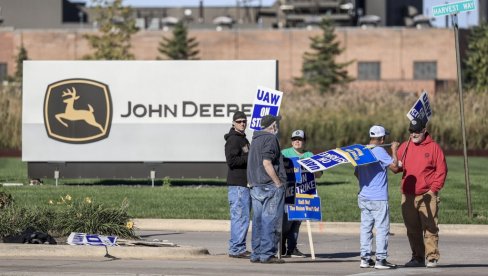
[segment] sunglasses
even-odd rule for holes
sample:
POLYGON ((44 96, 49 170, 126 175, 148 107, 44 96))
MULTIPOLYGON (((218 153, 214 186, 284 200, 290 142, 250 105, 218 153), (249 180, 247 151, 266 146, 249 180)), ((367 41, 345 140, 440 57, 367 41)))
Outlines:
POLYGON ((296 140, 300 141, 304 141, 304 139, 296 137, 291 139, 293 141, 298 141, 296 140))
POLYGON ((242 123, 246 124, 247 122, 247 120, 236 120, 235 122, 238 124, 242 124, 242 123))
POLYGON ((409 133, 412 134, 418 134, 422 133, 422 130, 418 131, 409 130, 409 133))

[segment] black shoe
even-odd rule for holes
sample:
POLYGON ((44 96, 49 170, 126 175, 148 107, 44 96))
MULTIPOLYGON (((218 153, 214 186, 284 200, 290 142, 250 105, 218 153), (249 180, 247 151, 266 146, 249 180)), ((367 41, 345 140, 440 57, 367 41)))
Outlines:
POLYGON ((261 263, 266 264, 282 264, 286 262, 282 259, 279 259, 274 256, 271 256, 270 258, 264 261, 261 261, 261 263))
POLYGON ((422 259, 412 258, 409 262, 405 263, 404 267, 425 267, 425 261, 421 260, 422 259))
POLYGON ((290 252, 291 251, 287 252, 288 257, 289 256, 294 257, 304 258, 307 256, 301 252, 296 248, 294 250, 290 252))
POLYGON ((229 257, 234 258, 249 258, 251 254, 251 252, 247 251, 245 251, 236 255, 229 254, 229 257))
POLYGON ((376 269, 394 269, 398 267, 394 264, 390 263, 385 259, 380 259, 382 260, 377 260, 374 267, 376 269))

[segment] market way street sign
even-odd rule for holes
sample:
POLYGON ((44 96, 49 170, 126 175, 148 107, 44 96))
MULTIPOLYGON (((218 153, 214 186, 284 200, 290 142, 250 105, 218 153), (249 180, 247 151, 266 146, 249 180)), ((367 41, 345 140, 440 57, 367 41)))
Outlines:
POLYGON ((471 11, 476 9, 474 0, 467 0, 469 1, 464 1, 435 6, 432 7, 432 12, 433 16, 437 17, 438 16, 442 16, 464 12, 471 11))

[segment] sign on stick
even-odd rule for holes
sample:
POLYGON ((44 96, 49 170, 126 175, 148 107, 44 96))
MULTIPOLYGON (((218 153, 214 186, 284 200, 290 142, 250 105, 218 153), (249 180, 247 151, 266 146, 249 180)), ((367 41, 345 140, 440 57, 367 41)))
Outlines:
POLYGON ((414 119, 421 121, 425 126, 427 123, 430 119, 432 115, 432 112, 427 92, 424 91, 416 102, 406 115, 411 122, 414 119))
POLYGON ((321 202, 319 196, 297 194, 295 205, 287 205, 288 216, 288 220, 308 220, 321 221, 322 218, 321 213, 321 202))
POLYGON ((279 114, 279 110, 283 95, 283 92, 269 88, 261 86, 260 85, 257 89, 256 97, 255 97, 253 106, 251 122, 249 127, 254 130, 261 130, 261 118, 267 115, 272 115, 276 116, 279 114))

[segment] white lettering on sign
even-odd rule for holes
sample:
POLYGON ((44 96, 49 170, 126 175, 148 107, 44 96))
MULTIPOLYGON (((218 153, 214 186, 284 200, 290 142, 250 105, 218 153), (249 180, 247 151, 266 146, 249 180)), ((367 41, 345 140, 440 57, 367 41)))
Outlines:
POLYGON ((303 161, 302 159, 302 163, 311 170, 319 170, 321 167, 315 163, 315 161, 311 159, 304 159, 303 161))
POLYGON ((261 108, 260 112, 260 116, 262 117, 266 115, 270 114, 270 107, 265 107, 261 108))
POLYGON ((251 121, 250 127, 260 127, 261 118, 253 118, 251 121))
POLYGON ((466 3, 463 3, 463 8, 466 10, 470 9, 474 9, 475 7, 474 2, 470 2, 466 3))
POLYGON ((457 13, 458 11, 457 6, 455 5, 449 5, 451 6, 435 7, 433 9, 435 14, 446 14, 457 13))

